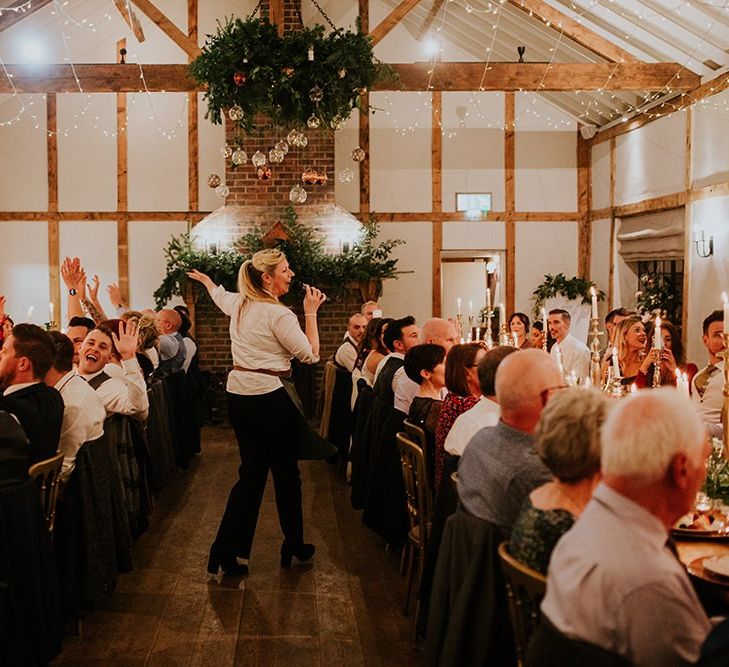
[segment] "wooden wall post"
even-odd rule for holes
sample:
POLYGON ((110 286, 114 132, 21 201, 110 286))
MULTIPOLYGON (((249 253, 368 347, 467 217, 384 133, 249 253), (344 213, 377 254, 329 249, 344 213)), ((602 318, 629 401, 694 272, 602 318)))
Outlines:
POLYGON ((432 93, 432 120, 431 140, 432 160, 431 164, 432 184, 432 211, 434 215, 432 223, 432 317, 440 317, 442 312, 441 257, 443 243, 442 198, 442 94, 439 90, 432 93))
POLYGON ((615 292, 614 283, 615 279, 616 247, 615 193, 616 179, 616 141, 614 137, 610 141, 610 155, 609 159, 610 165, 609 200, 610 234, 609 253, 609 274, 608 297, 608 312, 614 309, 615 305, 615 292))
MULTIPOLYGON (((117 221, 117 247, 118 283, 124 303, 129 304, 129 264, 128 241, 128 218, 126 214, 128 207, 127 149, 127 98, 126 93, 116 93, 117 105, 116 109, 117 119, 116 127, 117 139, 117 210, 119 214, 117 221)), ((126 47, 126 39, 117 41, 117 63, 121 58, 119 50, 126 47)))
MULTIPOLYGON (((188 95, 188 211, 193 212, 199 210, 199 137, 198 114, 198 93, 192 90, 188 95)), ((188 12, 188 36, 196 45, 198 42, 198 0, 187 0, 188 12)), ((196 307, 193 290, 189 290, 190 299, 185 298, 185 302, 188 309, 191 322, 191 334, 195 336, 196 307)), ((193 221, 191 217, 188 221, 188 227, 192 227, 193 221)), ((188 61, 192 61, 192 57, 188 57, 188 61)))
POLYGON ((578 205, 578 276, 589 280, 591 275, 592 225, 589 215, 591 196, 591 151, 589 145, 578 130, 577 135, 577 183, 578 205))
MULTIPOLYGON (((55 93, 49 93, 46 97, 47 153, 48 185, 48 210, 49 214, 47 223, 49 274, 49 287, 50 301, 53 305, 54 317, 57 327, 60 328, 62 320, 61 307, 60 278, 60 249, 58 209, 58 148, 57 125, 57 97, 55 93)), ((41 312, 45 311, 44 307, 41 312)))
MULTIPOLYGON (((369 215, 370 211, 370 129, 369 106, 369 93, 362 96, 362 106, 359 112, 359 131, 358 135, 359 147, 365 151, 365 158, 359 164, 359 181, 360 187, 359 210, 364 222, 369 215)), ((369 32, 369 0, 359 0, 359 16, 362 30, 365 34, 369 32)))
POLYGON ((692 189, 692 138, 693 108, 689 107, 686 112, 685 159, 685 179, 686 201, 684 211, 685 216, 684 229, 684 260, 682 293, 683 297, 681 317, 682 325, 682 338, 683 348, 686 349, 687 343, 689 308, 689 278, 694 259, 692 252, 692 206, 693 200, 692 189))
POLYGON ((506 309, 508 313, 513 313, 515 309, 516 244, 515 231, 515 213, 516 209, 515 186, 515 93, 506 91, 505 96, 504 158, 505 178, 505 234, 506 248, 505 261, 506 265, 505 288, 506 309))

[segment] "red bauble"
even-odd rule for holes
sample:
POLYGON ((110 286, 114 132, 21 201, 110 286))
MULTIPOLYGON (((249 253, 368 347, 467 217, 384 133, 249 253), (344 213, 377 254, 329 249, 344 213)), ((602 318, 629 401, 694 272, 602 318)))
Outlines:
POLYGON ((258 168, 257 173, 258 178, 263 181, 267 181, 271 179, 272 173, 271 168, 267 166, 263 166, 258 168))
POLYGON ((247 81, 247 77, 245 73, 238 71, 234 73, 233 78, 235 85, 239 86, 243 86, 247 81))

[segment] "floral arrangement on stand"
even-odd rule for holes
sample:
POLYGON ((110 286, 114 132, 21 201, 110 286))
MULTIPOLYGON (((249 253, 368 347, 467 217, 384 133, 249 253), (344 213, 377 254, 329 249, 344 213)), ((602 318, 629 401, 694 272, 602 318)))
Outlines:
MULTIPOLYGON (((225 113, 235 127, 234 140, 220 149, 233 168, 245 165, 249 158, 245 149, 246 136, 255 133, 263 123, 273 126, 281 138, 266 152, 257 150, 250 158, 260 180, 267 181, 272 177, 271 166, 282 163, 290 149, 307 147, 308 141, 303 129, 328 128, 336 132, 356 108, 362 108, 362 97, 379 80, 393 78, 392 70, 374 57, 370 37, 363 33, 358 21, 356 32, 338 29, 329 21, 332 32, 326 33, 323 25, 287 32, 282 36, 278 35, 277 27, 264 20, 249 17, 245 20, 231 18, 220 24, 215 35, 209 35, 200 55, 190 65, 190 73, 197 82, 206 86, 207 117, 215 124, 222 124, 225 113)), ((301 175, 305 184, 323 184, 329 179, 325 171, 301 175)), ((213 173, 207 183, 224 199, 229 193, 227 186, 213 173)), ((304 203, 307 191, 297 183, 288 194, 292 203, 304 203)), ((338 174, 341 182, 351 182, 354 172, 346 167, 338 174)), ((365 151, 357 146, 352 152, 352 161, 361 162, 365 157, 365 151)))
POLYGON ((187 279, 187 272, 196 269, 210 276, 216 284, 221 284, 229 291, 237 291, 237 276, 240 265, 257 251, 267 247, 278 247, 285 253, 296 274, 292 289, 288 296, 291 302, 298 300, 302 294, 303 284, 313 284, 324 288, 332 295, 342 292, 348 284, 376 282, 377 294, 381 291, 381 280, 397 277, 397 259, 391 256, 395 247, 405 242, 398 239, 377 242, 379 226, 374 215, 363 226, 360 237, 350 248, 338 255, 328 254, 325 249, 325 240, 316 229, 298 222, 293 208, 289 206, 281 223, 284 233, 271 240, 267 229, 258 226, 239 238, 231 249, 219 249, 214 254, 198 247, 188 233, 172 238, 165 249, 166 273, 164 280, 154 294, 156 304, 161 308, 174 296, 182 296, 192 287, 196 295, 207 298, 207 292, 196 283, 187 279))
POLYGON ((594 282, 578 277, 567 278, 562 272, 556 275, 546 274, 542 283, 537 286, 532 294, 532 300, 534 304, 533 312, 535 317, 539 317, 541 308, 546 300, 558 296, 563 296, 570 300, 580 300, 585 304, 589 304, 591 297, 591 288, 595 287, 598 300, 605 300, 605 293, 601 290, 597 290, 594 282))

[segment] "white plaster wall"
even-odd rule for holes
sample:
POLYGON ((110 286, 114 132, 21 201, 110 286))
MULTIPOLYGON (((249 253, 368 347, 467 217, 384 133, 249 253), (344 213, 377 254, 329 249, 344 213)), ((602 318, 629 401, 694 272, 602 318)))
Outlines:
POLYGON ((17 322, 30 321, 40 325, 49 320, 49 293, 47 239, 47 223, 31 221, 0 222, 0 293, 6 296, 6 312, 17 322), (30 319, 28 313, 30 306, 34 309, 30 319))
POLYGON ((350 154, 359 145, 359 111, 355 110, 352 115, 335 134, 335 197, 337 204, 352 212, 358 211, 360 197, 359 174, 360 164, 353 161, 350 154), (352 171, 353 177, 349 184, 340 181, 339 174, 346 168, 352 171))
MULTIPOLYGON (((153 293, 160 285, 165 276, 165 263, 164 250, 171 237, 187 232, 187 223, 183 221, 134 221, 129 223, 128 230, 129 252, 129 280, 130 304, 134 309, 155 308, 153 293)), ((183 303, 182 298, 175 298, 170 302, 174 304, 183 303)))
POLYGON ((404 272, 395 280, 385 280, 383 286, 383 292, 380 302, 384 315, 397 318, 410 314, 414 315, 418 324, 422 324, 432 314, 432 224, 428 222, 395 222, 381 225, 379 239, 397 238, 405 240, 405 245, 398 246, 392 255, 399 259, 398 270, 404 272))
MULTIPOLYGON (((59 225, 59 246, 61 263, 65 257, 79 257, 86 272, 89 285, 94 274, 99 276, 102 286, 99 291, 99 299, 108 316, 112 318, 114 313, 105 287, 111 282, 118 283, 117 254, 117 223, 110 221, 93 222, 77 221, 61 221, 59 225)), ((61 308, 63 315, 62 323, 66 324, 68 320, 67 303, 64 284, 61 279, 61 308)))
POLYGON ((486 295, 485 291, 486 279, 486 264, 484 260, 477 262, 448 262, 442 264, 442 316, 454 319, 458 313, 458 299, 461 298, 461 312, 465 323, 470 315, 474 316, 478 322, 478 314, 486 304, 486 295))
MULTIPOLYGON (((3 210, 16 211, 48 211, 46 119, 46 104, 44 95, 27 95, 22 97, 28 110, 10 125, 0 127, 0 206, 3 210)), ((10 95, 0 95, 0 121, 7 122, 15 118, 23 107, 18 98, 12 99, 10 95)))
POLYGON ((530 222, 516 222, 516 264, 515 309, 531 314, 534 305, 531 299, 532 292, 544 278, 545 274, 556 274, 562 272, 569 278, 577 274, 577 224, 570 222, 530 222))
POLYGON ((607 141, 594 145, 591 150, 591 172, 592 194, 592 209, 598 209, 610 207, 610 142, 607 141))
POLYGON ((503 137, 504 97, 503 93, 442 93, 442 122, 444 133, 442 144, 442 194, 444 211, 455 211, 455 196, 457 192, 492 193, 492 210, 503 211, 505 207, 504 194, 504 141, 503 137))
POLYGON ((116 211, 117 183, 117 150, 116 139, 113 135, 116 131, 116 95, 94 94, 88 100, 86 95, 69 94, 57 96, 57 116, 59 128, 69 128, 69 133, 58 136, 58 202, 60 211, 116 211))
POLYGON ((692 179, 694 187, 699 187, 729 180, 729 109, 726 105, 729 101, 729 90, 707 99, 702 103, 693 106, 692 137, 692 179))
POLYGON ((729 227, 725 224, 729 216, 729 197, 718 197, 694 202, 692 206, 691 216, 694 222, 700 221, 707 234, 714 236, 714 255, 709 258, 700 258, 696 256, 693 244, 690 245, 691 258, 690 265, 691 272, 689 281, 687 358, 695 362, 700 366, 705 362, 706 356, 701 340, 701 323, 710 312, 721 307, 721 292, 729 292, 729 264, 725 261, 729 253, 729 227))
POLYGON ((432 210, 431 159, 431 95, 426 93, 374 93, 369 96, 372 105, 386 110, 373 115, 370 120, 371 211, 428 212, 432 210), (414 129, 403 134, 395 129, 406 130, 410 127, 414 129))
POLYGON ((472 221, 474 222, 448 222, 443 224, 443 250, 462 250, 466 249, 481 250, 503 250, 505 246, 505 226, 503 222, 472 221))
POLYGON ((627 204, 646 199, 685 190, 686 115, 683 111, 661 119, 616 138, 616 205, 627 204))
POLYGON ((515 112, 516 131, 515 138, 515 186, 517 211, 573 211, 577 209, 576 150, 576 127, 574 122, 537 95, 529 94, 517 94, 515 112))

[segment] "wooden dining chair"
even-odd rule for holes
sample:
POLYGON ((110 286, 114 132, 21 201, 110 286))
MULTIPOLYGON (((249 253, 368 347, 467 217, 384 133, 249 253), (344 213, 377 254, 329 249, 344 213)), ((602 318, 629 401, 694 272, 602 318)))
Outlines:
POLYGON ((423 455, 425 470, 424 482, 427 484, 430 498, 431 509, 434 503, 434 493, 430 483, 432 471, 429 468, 429 459, 428 443, 424 429, 420 426, 406 419, 403 423, 404 430, 413 442, 420 446, 423 455))
POLYGON ((505 580, 509 613, 512 625, 517 658, 520 666, 524 664, 528 644, 539 625, 540 619, 539 607, 546 591, 546 578, 540 573, 519 562, 508 552, 508 542, 502 542, 498 548, 499 557, 505 580))
POLYGON ((53 534, 55 520, 57 500, 60 487, 60 483, 59 478, 64 458, 63 453, 58 453, 50 458, 34 464, 30 467, 28 472, 29 476, 37 481, 39 485, 41 497, 41 502, 45 518, 49 533, 53 534))
MULTIPOLYGON (((400 454, 406 498, 409 527, 404 556, 407 560, 407 590, 403 613, 408 616, 410 600, 413 588, 418 591, 421 583, 430 528, 431 504, 427 486, 423 483, 426 478, 425 463, 422 450, 405 432, 398 432, 396 438, 400 454), (417 559, 417 570, 414 568, 417 559)), ((417 601, 413 628, 416 629, 419 612, 419 601, 417 601)))

